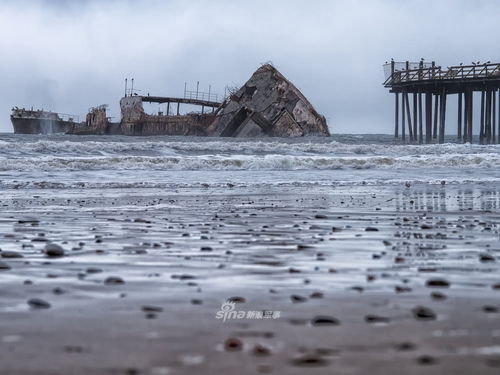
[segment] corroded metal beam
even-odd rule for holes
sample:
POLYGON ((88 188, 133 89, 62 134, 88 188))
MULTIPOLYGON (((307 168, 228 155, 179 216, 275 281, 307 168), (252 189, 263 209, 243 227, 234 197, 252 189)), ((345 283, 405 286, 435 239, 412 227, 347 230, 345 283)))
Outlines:
POLYGON ((174 103, 189 104, 209 107, 214 108, 218 107, 223 103, 212 101, 196 99, 182 98, 169 97, 149 96, 141 96, 142 102, 157 103, 174 103))

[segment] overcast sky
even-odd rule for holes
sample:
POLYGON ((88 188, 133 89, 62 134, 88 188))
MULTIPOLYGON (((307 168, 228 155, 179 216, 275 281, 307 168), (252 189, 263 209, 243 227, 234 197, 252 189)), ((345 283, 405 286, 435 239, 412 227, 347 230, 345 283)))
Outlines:
POLYGON ((500 49, 498 45, 498 17, 500 13, 500 0, 365 0, 266 1, 126 0, 65 0, 0 0, 0 132, 12 132, 9 116, 11 107, 37 107, 84 116, 89 107, 105 103, 110 105, 110 114, 119 120, 119 100, 123 93, 125 77, 135 77, 135 86, 153 95, 182 96, 185 82, 193 89, 199 79, 201 89, 206 89, 210 83, 213 91, 223 94, 225 85, 242 85, 262 63, 270 61, 306 95, 319 112, 325 115, 333 133, 391 133, 393 126, 393 98, 381 84, 384 80, 382 64, 393 56, 395 60, 434 60, 443 66, 474 61, 500 61, 500 49))

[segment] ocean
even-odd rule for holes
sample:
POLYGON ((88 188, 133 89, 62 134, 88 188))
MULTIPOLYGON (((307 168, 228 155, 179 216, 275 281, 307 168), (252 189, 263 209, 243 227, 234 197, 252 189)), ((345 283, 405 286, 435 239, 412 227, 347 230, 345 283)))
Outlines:
POLYGON ((119 136, 46 136, 1 134, 0 139, 0 189, 55 189, 61 191, 79 189, 177 189, 226 188, 229 183, 238 189, 256 191, 263 189, 287 187, 296 191, 309 188, 324 189, 339 186, 416 184, 458 184, 471 183, 475 184, 496 183, 500 180, 500 145, 486 145, 449 143, 440 145, 410 145, 394 144, 393 137, 388 135, 340 135, 329 138, 267 139, 234 139, 179 137, 149 137, 139 138, 119 136))

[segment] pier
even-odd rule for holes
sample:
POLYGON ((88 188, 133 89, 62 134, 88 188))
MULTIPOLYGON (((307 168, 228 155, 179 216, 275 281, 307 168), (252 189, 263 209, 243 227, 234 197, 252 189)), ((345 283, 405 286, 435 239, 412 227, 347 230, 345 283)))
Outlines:
POLYGON ((455 95, 457 102, 457 142, 472 143, 474 132, 474 93, 480 93, 479 131, 475 130, 480 144, 487 144, 500 143, 500 63, 474 63, 470 65, 461 65, 448 67, 444 70, 434 62, 428 63, 423 60, 419 62, 398 62, 392 61, 383 65, 386 79, 383 84, 395 97, 395 115, 394 132, 395 138, 412 143, 445 143, 447 104, 450 95, 455 95))

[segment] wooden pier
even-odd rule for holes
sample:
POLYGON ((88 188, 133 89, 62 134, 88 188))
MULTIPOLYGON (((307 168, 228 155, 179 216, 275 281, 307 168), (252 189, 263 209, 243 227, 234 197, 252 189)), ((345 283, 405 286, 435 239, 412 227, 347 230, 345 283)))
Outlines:
POLYGON ((412 62, 397 62, 393 61, 384 65, 386 79, 383 85, 395 94, 395 126, 394 130, 395 138, 414 143, 444 143, 446 131, 446 123, 447 103, 449 95, 456 95, 457 105, 457 141, 472 143, 474 131, 473 116, 474 92, 481 92, 479 135, 479 143, 484 144, 500 143, 500 63, 490 63, 452 66, 444 70, 433 62, 427 63, 422 60, 416 63, 412 62))

